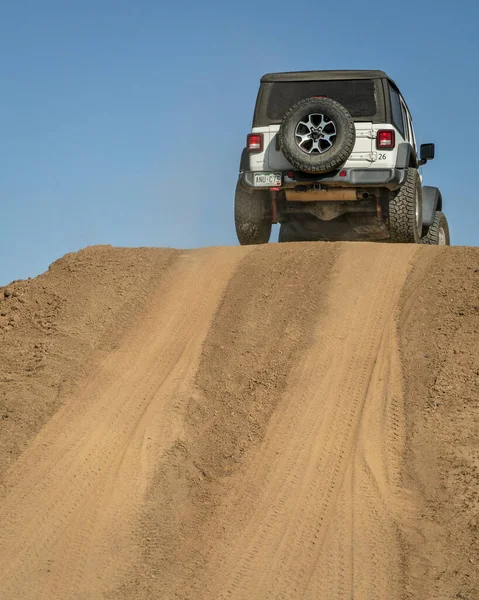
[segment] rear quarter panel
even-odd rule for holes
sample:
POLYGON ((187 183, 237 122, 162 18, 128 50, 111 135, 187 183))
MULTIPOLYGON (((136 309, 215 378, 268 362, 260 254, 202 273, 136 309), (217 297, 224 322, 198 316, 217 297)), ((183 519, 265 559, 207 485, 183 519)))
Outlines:
MULTIPOLYGON (((402 135, 390 124, 375 124, 368 122, 355 122, 356 140, 352 153, 343 167, 348 168, 359 168, 363 169, 372 168, 395 168, 398 145, 405 140, 402 135), (376 149, 376 133, 382 129, 394 129, 396 137, 395 149, 380 151, 376 149)), ((280 124, 263 127, 256 127, 252 128, 252 133, 262 133, 264 137, 263 149, 262 153, 250 153, 250 171, 286 171, 294 168, 284 156, 281 150, 277 149, 277 136, 280 128, 280 124)))

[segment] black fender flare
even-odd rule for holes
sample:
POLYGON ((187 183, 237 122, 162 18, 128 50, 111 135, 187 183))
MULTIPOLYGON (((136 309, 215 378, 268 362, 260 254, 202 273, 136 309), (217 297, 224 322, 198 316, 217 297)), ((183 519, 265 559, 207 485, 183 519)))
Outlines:
POLYGON ((438 188, 430 186, 423 186, 422 191, 422 204, 423 226, 428 227, 432 225, 434 221, 436 211, 442 210, 442 196, 440 191, 438 188))
POLYGON ((396 168, 401 169, 406 169, 410 167, 418 167, 417 155, 412 145, 407 142, 403 142, 398 145, 398 148, 396 160, 396 168))
POLYGON ((248 170, 249 170, 250 166, 250 155, 247 149, 248 148, 244 148, 241 155, 239 170, 241 172, 248 170))

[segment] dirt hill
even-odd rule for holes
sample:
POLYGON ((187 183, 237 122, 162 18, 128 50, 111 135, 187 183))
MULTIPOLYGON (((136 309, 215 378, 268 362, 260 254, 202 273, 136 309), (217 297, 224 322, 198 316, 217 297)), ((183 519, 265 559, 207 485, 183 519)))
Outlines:
POLYGON ((479 249, 360 244, 322 244, 318 243, 190 250, 91 248, 65 256, 39 277, 0 288, 0 600, 293 599, 330 600, 479 599, 479 249))

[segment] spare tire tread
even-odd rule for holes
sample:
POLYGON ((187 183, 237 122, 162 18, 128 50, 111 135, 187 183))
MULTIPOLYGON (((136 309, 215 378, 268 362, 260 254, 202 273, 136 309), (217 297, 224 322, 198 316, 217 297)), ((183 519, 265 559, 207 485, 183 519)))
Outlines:
POLYGON ((326 98, 321 98, 321 104, 332 107, 343 117, 344 135, 344 141, 339 150, 335 153, 333 158, 318 165, 312 165, 291 152, 285 140, 285 124, 295 112, 310 105, 318 104, 318 98, 305 98, 294 104, 285 114, 279 134, 280 144, 281 149, 286 159, 296 168, 306 173, 321 174, 330 172, 342 165, 347 161, 354 147, 356 136, 356 132, 354 122, 350 114, 344 106, 332 99, 326 98))

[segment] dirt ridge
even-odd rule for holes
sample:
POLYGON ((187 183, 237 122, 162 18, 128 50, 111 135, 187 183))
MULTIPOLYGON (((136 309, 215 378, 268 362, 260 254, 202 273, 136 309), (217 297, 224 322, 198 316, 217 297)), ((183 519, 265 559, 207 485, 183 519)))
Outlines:
POLYGON ((479 250, 472 248, 441 248, 398 245, 301 243, 197 250, 88 248, 60 259, 42 276, 0 288, 0 560, 3 570, 0 599, 238 599, 329 599, 478 598, 479 438, 479 250))

